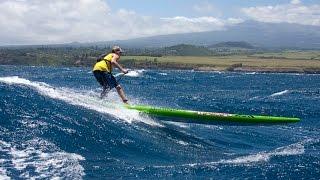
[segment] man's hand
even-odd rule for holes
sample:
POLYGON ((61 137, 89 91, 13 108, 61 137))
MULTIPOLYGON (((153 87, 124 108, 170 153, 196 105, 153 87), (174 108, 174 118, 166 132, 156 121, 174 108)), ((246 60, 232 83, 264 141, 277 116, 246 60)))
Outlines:
POLYGON ((127 69, 123 69, 122 71, 125 75, 126 74, 129 72, 127 69))

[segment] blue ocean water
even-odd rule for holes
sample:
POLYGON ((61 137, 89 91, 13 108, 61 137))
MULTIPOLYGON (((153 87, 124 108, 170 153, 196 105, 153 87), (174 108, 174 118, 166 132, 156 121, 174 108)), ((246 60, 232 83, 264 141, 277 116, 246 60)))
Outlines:
POLYGON ((121 101, 113 90, 105 100, 99 100, 100 89, 89 68, 65 68, 10 66, 0 66, 0 179, 39 178, 90 179, 122 178, 153 179, 157 178, 166 179, 176 178, 181 179, 231 179, 239 179, 248 178, 253 179, 294 178, 318 179, 320 174, 320 75, 204 72, 171 70, 133 70, 120 81, 131 103, 204 111, 300 117, 302 122, 290 124, 264 125, 250 125, 218 123, 212 124, 203 124, 175 122, 175 119, 148 116, 132 110, 127 110, 117 105, 121 101))

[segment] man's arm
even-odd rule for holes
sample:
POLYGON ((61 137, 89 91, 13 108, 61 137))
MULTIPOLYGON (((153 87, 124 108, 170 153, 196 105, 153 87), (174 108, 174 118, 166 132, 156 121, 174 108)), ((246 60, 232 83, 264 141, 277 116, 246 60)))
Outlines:
POLYGON ((118 55, 114 55, 111 61, 111 63, 120 69, 120 71, 121 71, 126 74, 127 72, 128 74, 128 70, 124 69, 117 61, 119 58, 119 56, 118 55))

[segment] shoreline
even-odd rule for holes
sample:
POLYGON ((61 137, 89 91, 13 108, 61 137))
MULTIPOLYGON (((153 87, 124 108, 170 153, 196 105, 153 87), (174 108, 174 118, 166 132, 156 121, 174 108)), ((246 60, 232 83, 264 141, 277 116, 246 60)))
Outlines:
MULTIPOLYGON (((242 73, 267 73, 292 74, 290 73, 299 74, 320 74, 320 69, 317 68, 313 69, 308 69, 282 68, 269 68, 247 67, 241 67, 230 69, 227 68, 225 69, 213 67, 195 66, 179 66, 181 67, 175 66, 166 66, 168 65, 167 63, 164 67, 158 64, 155 66, 142 66, 138 65, 131 66, 124 64, 125 69, 126 68, 133 69, 142 69, 163 70, 183 70, 192 71, 213 72, 228 72, 233 73, 231 72, 242 73)), ((13 64, 0 64, 0 66, 15 66, 36 67, 44 67, 63 68, 91 68, 91 66, 79 65, 33 65, 13 64)))
MULTIPOLYGON (((185 70, 206 71, 210 72, 214 71, 229 72, 244 72, 251 73, 255 72, 268 73, 288 73, 311 74, 320 74, 320 51, 312 51, 308 50, 302 51, 265 52, 250 54, 230 54, 222 55, 200 56, 168 55, 122 55, 119 63, 126 68, 154 69, 163 70, 169 69, 180 70, 185 70)), ((74 49, 62 48, 38 48, 36 49, 28 48, 16 50, 14 49, 2 49, 0 54, 0 64, 7 65, 21 65, 53 67, 93 67, 96 62, 97 54, 101 53, 98 49, 88 48, 78 48, 74 49)))
POLYGON ((237 72, 252 73, 256 72, 257 73, 288 73, 309 74, 320 74, 320 68, 310 68, 306 67, 298 68, 291 68, 285 67, 273 68, 253 67, 231 67, 233 66, 226 67, 220 68, 222 67, 207 66, 197 65, 193 66, 187 65, 177 66, 176 64, 171 66, 171 64, 167 64, 163 65, 159 64, 153 65, 150 64, 146 66, 144 65, 134 65, 132 66, 125 64, 125 67, 131 68, 144 69, 168 70, 190 70, 199 71, 214 72, 218 71, 223 72, 237 72))

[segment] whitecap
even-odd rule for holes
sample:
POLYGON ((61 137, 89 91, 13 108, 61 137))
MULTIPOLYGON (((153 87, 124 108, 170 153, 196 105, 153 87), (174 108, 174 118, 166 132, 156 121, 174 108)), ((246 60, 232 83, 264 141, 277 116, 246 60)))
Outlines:
POLYGON ((153 166, 153 167, 158 168, 171 168, 180 166, 183 167, 190 167, 209 166, 223 164, 245 165, 258 163, 261 162, 268 162, 272 157, 279 156, 291 156, 303 154, 305 153, 305 146, 310 144, 319 143, 320 139, 306 139, 306 140, 286 146, 282 147, 280 147, 272 151, 268 152, 265 151, 254 154, 239 157, 232 159, 223 159, 219 161, 208 162, 198 163, 192 163, 180 165, 157 166, 153 166))
POLYGON ((123 105, 119 103, 118 97, 115 92, 110 92, 108 96, 108 100, 103 100, 98 97, 96 92, 90 91, 79 92, 73 89, 65 88, 62 87, 60 88, 53 87, 45 83, 41 82, 33 82, 26 79, 15 76, 8 77, 0 77, 0 82, 11 84, 15 84, 24 85, 32 88, 39 92, 42 95, 55 99, 61 100, 70 104, 83 107, 92 110, 102 113, 111 115, 118 119, 124 120, 129 123, 131 123, 134 121, 142 122, 154 126, 163 126, 149 117, 144 115, 141 115, 138 111, 126 109, 123 105))
POLYGON ((283 91, 277 92, 270 95, 270 97, 280 96, 285 94, 289 93, 289 90, 285 90, 283 91))
POLYGON ((133 77, 138 77, 142 76, 142 74, 146 71, 143 69, 141 70, 129 70, 127 74, 120 73, 113 75, 116 77, 124 75, 124 76, 133 77))
POLYGON ((7 180, 12 179, 8 176, 7 171, 5 168, 4 169, 2 165, 1 165, 3 160, 1 158, 0 161, 0 166, 1 164, 0 169, 0 179, 3 180, 7 180))
POLYGON ((190 144, 184 141, 180 140, 176 142, 179 144, 185 146, 189 145, 190 144))
POLYGON ((170 121, 166 121, 163 123, 168 124, 169 124, 177 126, 181 128, 189 128, 189 124, 181 122, 170 121))
POLYGON ((304 146, 307 144, 312 143, 319 140, 315 140, 307 139, 307 140, 300 142, 296 143, 286 146, 278 148, 273 151, 269 152, 261 152, 256 154, 240 157, 234 159, 228 160, 222 160, 217 163, 230 164, 244 164, 260 162, 265 162, 269 161, 272 157, 277 156, 286 156, 299 155, 304 153, 306 151, 305 150, 304 146))
POLYGON ((258 73, 255 72, 248 72, 244 74, 250 75, 254 75, 258 73))
POLYGON ((0 150, 1 154, 6 154, 8 158, 4 160, 7 166, 1 166, 9 169, 0 168, 0 178, 6 177, 6 171, 10 169, 14 169, 20 173, 19 177, 25 179, 49 179, 58 178, 81 179, 85 174, 84 169, 79 162, 86 159, 80 155, 73 153, 68 153, 60 150, 54 144, 44 140, 36 138, 21 144, 19 147, 3 141, 0 141, 0 150), (32 173, 29 171, 32 170, 32 173))

